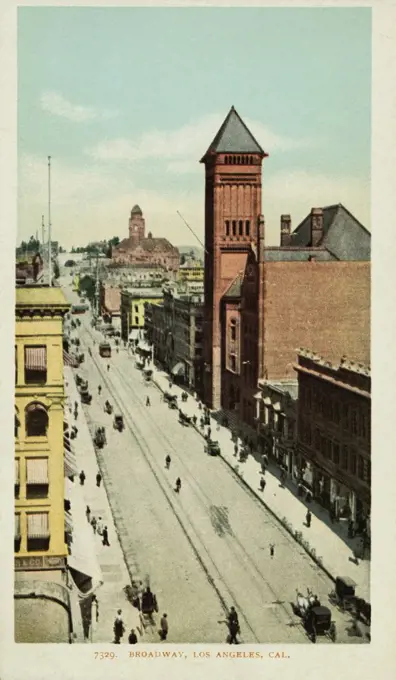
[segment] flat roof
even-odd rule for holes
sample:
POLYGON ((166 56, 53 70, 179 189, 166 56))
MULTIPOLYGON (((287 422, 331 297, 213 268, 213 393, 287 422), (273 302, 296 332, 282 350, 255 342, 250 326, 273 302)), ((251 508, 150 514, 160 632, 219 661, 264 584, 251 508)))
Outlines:
POLYGON ((42 306, 44 307, 59 306, 70 308, 70 304, 67 300, 62 289, 59 287, 51 287, 40 285, 36 286, 18 287, 16 289, 16 306, 42 306))

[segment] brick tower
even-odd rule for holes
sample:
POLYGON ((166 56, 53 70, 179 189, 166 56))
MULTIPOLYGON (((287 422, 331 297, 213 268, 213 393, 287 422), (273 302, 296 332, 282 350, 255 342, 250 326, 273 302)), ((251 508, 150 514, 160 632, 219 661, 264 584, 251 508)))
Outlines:
POLYGON ((262 161, 267 155, 254 138, 233 106, 201 161, 205 166, 205 278, 204 359, 205 363, 204 380, 204 395, 205 403, 213 408, 221 408, 221 323, 220 318, 221 300, 224 293, 239 273, 244 270, 247 258, 252 244, 256 245, 258 238, 257 230, 261 211, 261 189, 262 161))

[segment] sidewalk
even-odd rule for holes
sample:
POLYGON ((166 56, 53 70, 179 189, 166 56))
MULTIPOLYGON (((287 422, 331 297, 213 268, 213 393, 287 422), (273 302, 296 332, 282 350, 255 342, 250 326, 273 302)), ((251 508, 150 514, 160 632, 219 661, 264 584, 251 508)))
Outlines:
MULTIPOLYGON (((264 492, 259 489, 261 465, 251 454, 243 464, 236 458, 230 430, 218 424, 215 419, 211 417, 211 438, 218 441, 221 449, 221 457, 238 475, 267 508, 296 539, 296 532, 300 533, 299 542, 333 580, 338 576, 349 576, 357 583, 356 594, 370 602, 370 561, 359 561, 358 566, 354 560, 353 551, 336 532, 318 516, 322 512, 325 517, 325 510, 316 504, 311 503, 312 520, 310 528, 306 527, 305 522, 307 507, 287 486, 282 487, 278 476, 268 468, 265 475, 266 485, 264 492)), ((153 381, 162 392, 167 391, 180 397, 185 388, 174 385, 169 389, 169 375, 157 368, 151 362, 150 367, 153 371, 153 381)), ((197 415, 196 429, 203 438, 207 428, 203 432, 199 425, 203 411, 199 409, 197 401, 189 394, 188 401, 183 403, 179 398, 179 407, 189 416, 197 415)))
MULTIPOLYGON (((113 643, 113 625, 118 609, 122 609, 122 617, 125 627, 125 633, 121 643, 128 644, 128 635, 132 627, 136 630, 138 619, 138 612, 128 601, 122 588, 131 582, 118 538, 105 488, 102 482, 99 488, 96 484, 96 475, 99 470, 94 447, 89 429, 75 383, 72 369, 65 366, 65 378, 68 384, 66 388, 69 403, 74 404, 75 400, 79 403, 78 420, 71 420, 71 424, 75 424, 78 429, 78 435, 73 441, 77 461, 78 475, 83 469, 86 476, 84 486, 79 488, 83 490, 85 504, 91 508, 91 517, 102 518, 103 522, 108 528, 110 547, 102 545, 102 539, 98 534, 94 534, 94 543, 103 578, 103 584, 97 589, 96 594, 99 604, 99 616, 98 621, 94 621, 89 633, 89 642, 98 643, 113 643)), ((74 479, 74 485, 81 485, 77 475, 74 479)), ((143 642, 137 630, 138 639, 143 642)), ((95 608, 93 608, 93 616, 95 619, 95 608)), ((80 369, 80 373, 85 372, 80 369)))

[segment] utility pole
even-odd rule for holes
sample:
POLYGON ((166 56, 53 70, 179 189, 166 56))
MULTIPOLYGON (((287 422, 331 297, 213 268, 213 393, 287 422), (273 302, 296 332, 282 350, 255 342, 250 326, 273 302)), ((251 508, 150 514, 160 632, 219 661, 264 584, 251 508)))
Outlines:
POLYGON ((44 219, 44 215, 42 215, 42 222, 41 226, 42 232, 42 251, 43 251, 45 239, 45 232, 44 219))
POLYGON ((51 236, 51 156, 48 156, 48 264, 49 282, 49 286, 52 287, 52 259, 51 236))
POLYGON ((99 257, 97 253, 96 260, 96 271, 95 292, 95 307, 97 319, 99 316, 99 265, 99 257))

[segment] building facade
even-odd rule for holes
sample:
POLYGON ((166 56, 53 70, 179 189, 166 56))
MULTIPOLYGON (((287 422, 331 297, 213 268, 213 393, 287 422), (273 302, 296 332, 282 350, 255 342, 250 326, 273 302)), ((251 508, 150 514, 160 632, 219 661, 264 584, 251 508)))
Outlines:
POLYGON ((357 531, 370 533, 371 473, 371 376, 369 367, 349 360, 344 357, 336 364, 327 361, 317 354, 307 350, 299 350, 297 362, 294 367, 298 375, 299 391, 298 414, 298 449, 301 483, 312 492, 314 498, 330 511, 334 520, 353 520, 357 531))
POLYGON ((16 288, 15 375, 15 634, 16 642, 69 642, 72 628, 67 580, 67 547, 65 533, 64 491, 64 402, 65 398, 63 372, 63 318, 70 308, 60 288, 36 287, 16 288))
POLYGON ((267 381, 259 381, 259 390, 255 396, 256 400, 257 440, 259 451, 288 472, 289 478, 297 484, 299 478, 297 472, 296 458, 297 442, 297 415, 298 381, 294 380, 275 383, 267 381))
POLYGON ((161 365, 177 380, 202 396, 203 384, 203 295, 196 295, 182 294, 171 290, 165 290, 163 304, 149 305, 146 314, 146 336, 148 341, 153 347, 154 360, 161 365))
POLYGON ((129 223, 129 237, 121 241, 120 244, 112 249, 112 262, 115 264, 153 264, 162 266, 167 270, 177 272, 180 262, 180 255, 178 249, 171 244, 166 238, 154 238, 151 232, 145 237, 145 222, 142 211, 139 206, 135 205, 131 212, 129 223))
POLYGON ((121 336, 124 341, 128 341, 134 334, 137 338, 139 333, 143 333, 145 326, 145 317, 146 305, 160 303, 163 299, 163 294, 162 289, 156 286, 150 287, 142 287, 126 288, 121 290, 121 304, 120 308, 121 318, 121 336))
POLYGON ((191 262, 186 262, 180 266, 179 270, 177 273, 177 281, 181 282, 188 281, 204 281, 204 268, 199 262, 193 261, 191 262))
POLYGON ((313 209, 292 233, 290 215, 281 215, 280 246, 268 247, 265 243, 265 222, 261 212, 261 171, 263 158, 267 156, 246 127, 233 107, 203 158, 206 173, 205 204, 205 325, 204 333, 205 357, 205 402, 214 408, 233 411, 239 420, 255 429, 256 408, 255 397, 260 381, 277 382, 294 379, 295 347, 315 345, 321 353, 334 360, 345 353, 357 362, 368 362, 370 352, 370 234, 342 204, 313 209))

